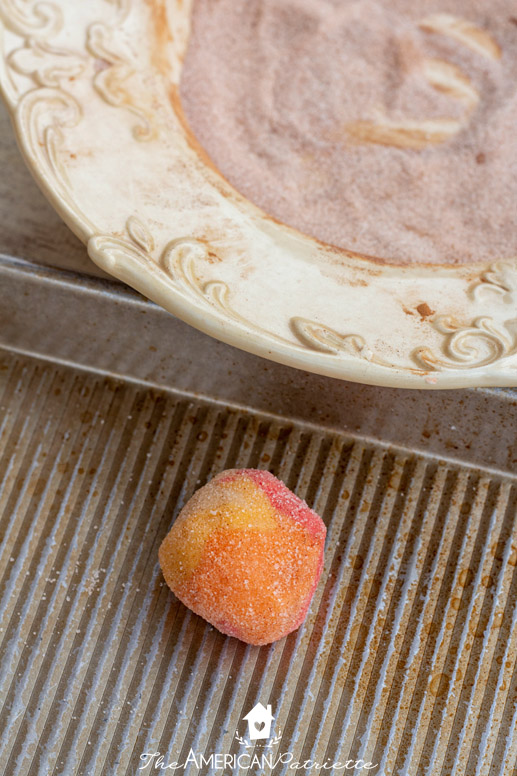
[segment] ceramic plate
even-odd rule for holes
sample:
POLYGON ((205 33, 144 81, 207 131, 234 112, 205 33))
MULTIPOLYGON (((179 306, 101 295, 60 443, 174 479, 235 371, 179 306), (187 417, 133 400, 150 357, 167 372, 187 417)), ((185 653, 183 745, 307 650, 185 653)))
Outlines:
POLYGON ((188 323, 232 345, 293 366, 343 379, 396 387, 437 388, 517 384, 517 262, 507 259, 490 266, 388 266, 323 244, 275 221, 236 192, 210 163, 185 124, 177 94, 181 65, 187 44, 192 4, 183 0, 49 0, 0 0, 0 84, 25 159, 48 198, 73 230, 86 244, 93 261, 188 323))

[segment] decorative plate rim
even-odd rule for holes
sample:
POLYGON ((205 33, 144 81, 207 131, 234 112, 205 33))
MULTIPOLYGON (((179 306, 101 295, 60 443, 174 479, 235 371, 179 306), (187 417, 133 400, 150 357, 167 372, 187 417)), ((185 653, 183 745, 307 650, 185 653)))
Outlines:
POLYGON ((20 148, 34 177, 59 214, 86 245, 93 262, 198 329, 236 347, 288 365, 342 379, 401 388, 450 388, 484 386, 513 386, 517 384, 517 259, 466 266, 412 266, 380 265, 322 245, 284 225, 278 224, 228 186, 195 146, 171 94, 177 87, 192 1, 164 0, 153 7, 144 0, 91 0, 87 9, 70 6, 65 0, 0 0, 0 90, 9 111, 20 148), (136 196, 122 188, 119 207, 105 192, 114 191, 113 181, 130 173, 121 170, 122 158, 137 169, 136 196), (151 41, 156 9, 174 30, 173 43, 162 31, 163 59, 157 65, 156 40, 151 41), (149 35, 137 53, 136 34, 143 26, 149 35), (165 176, 164 161, 172 163, 173 179, 165 176), (162 202, 166 195, 178 204, 168 210, 162 202), (156 195, 150 188, 156 178, 156 195), (91 187, 96 175, 99 188, 91 187))

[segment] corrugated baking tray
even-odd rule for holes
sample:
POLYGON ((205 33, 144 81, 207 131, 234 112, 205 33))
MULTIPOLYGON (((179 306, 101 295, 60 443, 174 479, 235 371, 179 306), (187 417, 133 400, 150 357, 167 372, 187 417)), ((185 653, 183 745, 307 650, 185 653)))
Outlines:
MULTIPOLYGON (((0 260, 0 568, 1 584, 0 763, 4 776, 118 776, 154 772, 221 774, 288 774, 300 762, 298 772, 512 776, 517 772, 517 635, 516 442, 517 395, 511 391, 408 392, 347 384, 273 364, 209 339, 117 283, 66 268, 63 250, 50 244, 44 262, 60 264, 60 270, 7 255, 0 260), (255 466, 272 470, 322 515, 328 527, 325 569, 306 622, 300 630, 272 646, 255 648, 220 634, 178 603, 162 581, 156 549, 185 500, 215 473, 230 466, 255 466), (250 748, 244 716, 259 702, 271 705, 274 721, 270 737, 250 748), (376 766, 367 770, 330 766, 361 759, 376 766)), ((13 232, 9 215, 21 205, 3 202, 3 251, 13 232)), ((28 228, 45 235, 45 209, 28 228)))

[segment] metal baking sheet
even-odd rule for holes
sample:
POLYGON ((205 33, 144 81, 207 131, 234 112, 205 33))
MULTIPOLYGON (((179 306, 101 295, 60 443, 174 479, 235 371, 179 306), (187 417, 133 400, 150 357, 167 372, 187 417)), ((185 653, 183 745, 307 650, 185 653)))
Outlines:
MULTIPOLYGON (((87 268, 52 243, 43 204, 15 222, 43 236, 45 258, 39 263, 16 246, 14 231, 0 231, 0 439, 0 772, 6 776, 127 776, 140 773, 265 774, 311 773, 365 773, 416 776, 514 776, 517 772, 517 541, 516 534, 517 394, 513 391, 410 392, 352 385, 292 370, 235 350, 196 332, 120 284, 88 275, 87 268), (329 529, 324 572, 304 627, 275 645, 257 648, 223 636, 178 603, 162 581, 156 549, 187 497, 215 473, 230 466, 255 466, 273 471, 322 515, 329 529), (244 717, 260 701, 275 716, 269 737, 251 743, 244 717), (376 766, 351 769, 359 758, 376 766)), ((2 223, 23 203, 0 200, 2 223)))
MULTIPOLYGON (((248 770, 195 767, 215 754, 269 753, 259 741, 252 751, 239 744, 236 734, 247 742, 244 716, 259 702, 272 705, 277 743, 271 753, 286 760, 273 771, 287 774, 292 762, 366 760, 383 774, 513 773, 516 755, 516 638, 517 547, 513 536, 517 493, 514 478, 366 442, 343 435, 105 377, 6 352, 0 360, 2 424, 1 428, 2 602, 1 746, 4 774, 134 774, 160 752, 165 764, 190 762, 184 773, 239 773, 248 770), (157 562, 157 547, 185 499, 218 470, 235 466, 267 467, 322 514, 329 529, 325 569, 307 621, 299 631, 271 647, 253 648, 217 632, 177 602, 164 584, 157 562)), ((270 773, 260 766, 249 773, 270 773)))

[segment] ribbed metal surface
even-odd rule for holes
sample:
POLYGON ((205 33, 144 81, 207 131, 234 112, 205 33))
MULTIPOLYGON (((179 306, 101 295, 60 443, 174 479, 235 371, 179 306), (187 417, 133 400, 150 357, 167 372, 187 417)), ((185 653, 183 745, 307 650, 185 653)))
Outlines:
MULTIPOLYGON (((273 753, 293 753, 295 760, 331 761, 363 758, 379 765, 368 773, 446 776, 515 774, 517 765, 517 627, 516 482, 512 479, 306 427, 165 393, 22 357, 3 355, 0 359, 1 681, 0 743, 3 775, 122 776, 139 773, 142 753, 161 752, 165 763, 183 762, 191 751, 205 755, 243 751, 234 733, 246 734, 242 717, 259 701, 272 704, 276 732, 283 734, 273 753), (271 647, 253 648, 218 633, 175 601, 163 582, 157 562, 157 547, 185 499, 219 469, 236 466, 267 467, 323 515, 329 529, 324 573, 304 628, 271 647)), ((234 773, 238 771, 191 767, 182 773, 234 773)), ((273 772, 289 773, 285 762, 273 772)), ((270 772, 250 767, 248 774, 270 772)))

